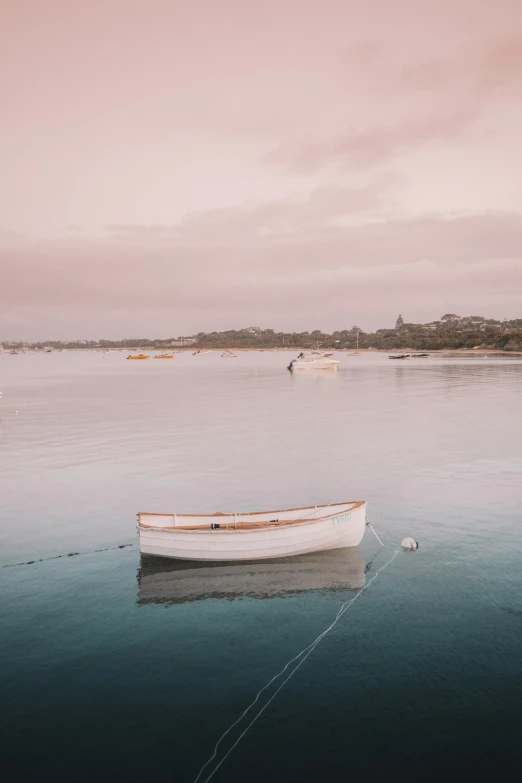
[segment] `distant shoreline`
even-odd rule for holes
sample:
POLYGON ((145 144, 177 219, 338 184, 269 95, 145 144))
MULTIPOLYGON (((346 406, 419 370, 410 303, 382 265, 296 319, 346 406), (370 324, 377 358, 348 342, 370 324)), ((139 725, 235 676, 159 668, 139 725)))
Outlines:
POLYGON ((257 326, 223 331, 202 332, 179 336, 148 337, 144 335, 128 336, 118 339, 83 339, 16 341, 4 339, 4 349, 66 350, 191 351, 203 350, 266 351, 281 350, 286 352, 310 350, 359 352, 374 351, 381 353, 430 353, 434 355, 511 355, 522 355, 522 318, 497 320, 477 315, 461 316, 449 313, 444 315, 438 320, 423 324, 406 322, 400 314, 393 328, 380 328, 373 332, 366 332, 356 325, 349 329, 335 330, 330 334, 317 329, 310 332, 287 332, 261 328, 257 326))
MULTIPOLYGON (((237 347, 230 345, 225 347, 196 349, 192 347, 171 349, 164 347, 136 346, 129 348, 107 348, 79 347, 59 349, 53 349, 52 353, 65 352, 69 353, 73 352, 78 353, 87 352, 104 353, 109 352, 116 353, 134 354, 142 352, 151 354, 156 353, 182 353, 193 354, 200 350, 209 351, 213 353, 220 353, 227 350, 232 350, 238 353, 250 352, 261 353, 297 353, 302 351, 306 352, 312 349, 305 347, 256 348, 250 347, 237 347)), ((425 350, 408 348, 400 349, 375 349, 360 348, 357 352, 361 355, 365 354, 390 355, 417 354, 421 353, 431 355, 455 358, 462 356, 490 356, 490 355, 511 357, 516 356, 522 356, 522 351, 509 351, 483 348, 477 349, 442 349, 425 350)), ((340 349, 326 348, 323 352, 333 352, 339 354, 353 355, 354 349, 346 348, 340 349)), ((28 350, 27 353, 47 353, 43 349, 36 350, 28 350)), ((9 350, 5 350, 5 354, 9 355, 9 350)), ((23 353, 19 348, 18 352, 23 353)))

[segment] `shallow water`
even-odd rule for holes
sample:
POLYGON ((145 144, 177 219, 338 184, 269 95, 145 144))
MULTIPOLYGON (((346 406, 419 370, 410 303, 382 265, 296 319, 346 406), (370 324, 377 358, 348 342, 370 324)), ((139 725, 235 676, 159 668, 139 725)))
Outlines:
MULTIPOLYGON (((522 456, 522 362, 515 359, 438 359, 392 362, 382 355, 342 356, 340 371, 292 375, 285 370, 291 354, 250 352, 233 359, 178 354, 172 361, 125 362, 123 353, 0 354, 0 566, 0 661, 2 770, 21 780, 193 781, 221 735, 273 675, 332 622, 341 604, 391 556, 368 534, 358 551, 333 553, 281 563, 217 569, 140 561, 135 530, 136 511, 246 511, 365 498, 377 532, 393 550, 407 534, 420 540, 418 553, 402 553, 370 586, 290 680, 215 775, 212 781, 278 781, 352 777, 470 777, 514 771, 522 759, 522 578, 521 574, 522 456)), ((223 745, 224 753, 241 731, 239 727, 223 745)))

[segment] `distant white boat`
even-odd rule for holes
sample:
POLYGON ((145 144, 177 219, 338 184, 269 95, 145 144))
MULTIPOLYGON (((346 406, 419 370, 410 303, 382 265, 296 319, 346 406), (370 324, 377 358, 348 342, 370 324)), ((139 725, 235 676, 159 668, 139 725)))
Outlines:
POLYGON ((322 358, 330 358, 335 354, 332 352, 328 352, 316 350, 312 351, 302 352, 296 357, 299 359, 305 358, 303 359, 315 358, 313 359, 322 358))
POLYGON ((193 355, 198 356, 206 355, 212 353, 212 350, 205 349, 207 350, 198 350, 193 353, 193 355))
POLYGON ((357 546, 363 538, 365 523, 366 500, 276 511, 240 514, 184 515, 141 512, 137 515, 141 554, 149 554, 185 560, 210 561, 228 561, 270 559, 340 548, 357 546))
POLYGON ((308 354, 300 353, 297 358, 292 360, 288 366, 287 369, 291 372, 303 370, 332 370, 336 371, 340 362, 337 360, 321 355, 308 354))
POLYGON ((237 354, 228 349, 221 354, 222 358, 237 358, 237 354))

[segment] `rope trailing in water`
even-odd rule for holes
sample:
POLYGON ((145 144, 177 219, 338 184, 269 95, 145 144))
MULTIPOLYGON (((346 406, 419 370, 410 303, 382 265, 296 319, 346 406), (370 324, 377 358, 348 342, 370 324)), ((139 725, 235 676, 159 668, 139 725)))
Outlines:
POLYGON ((193 782, 198 783, 204 771, 215 759, 220 745, 224 739, 242 720, 258 701, 261 695, 265 691, 282 675, 287 671, 291 664, 299 660, 297 664, 256 714, 224 756, 205 779, 202 783, 208 783, 224 762, 278 694, 318 645, 335 626, 340 619, 362 594, 393 561, 399 555, 399 550, 395 550, 392 556, 357 593, 355 597, 342 604, 333 622, 309 645, 288 662, 257 694, 251 703, 234 723, 221 735, 216 744, 212 755, 203 766, 193 782))
POLYGON ((85 555, 96 553, 109 551, 131 547, 135 545, 134 543, 126 543, 126 544, 83 552, 72 552, 64 554, 17 563, 5 564, 0 567, 3 568, 9 568, 28 565, 63 558, 68 558, 76 556, 85 555))

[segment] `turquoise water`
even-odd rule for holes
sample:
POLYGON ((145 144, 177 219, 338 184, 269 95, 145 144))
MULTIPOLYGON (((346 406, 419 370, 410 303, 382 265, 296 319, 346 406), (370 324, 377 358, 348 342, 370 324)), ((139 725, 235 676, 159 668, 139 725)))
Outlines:
MULTIPOLYGON (((211 780, 221 782, 403 777, 469 778, 515 772, 522 760, 522 534, 522 362, 514 359, 434 359, 395 363, 382 356, 343 357, 339 372, 293 376, 285 370, 288 354, 250 352, 233 359, 184 355, 167 362, 126 362, 122 353, 0 355, 0 566, 0 690, 0 745, 3 770, 11 780, 193 781, 221 735, 273 675, 332 622, 340 606, 391 557, 369 534, 356 552, 325 553, 288 562, 214 568, 140 559, 135 529, 136 511, 247 511, 364 498, 377 532, 393 551, 407 534, 420 540, 418 553, 401 553, 356 602, 289 681, 211 780)), ((240 726, 224 741, 221 756, 241 732, 240 726)))

